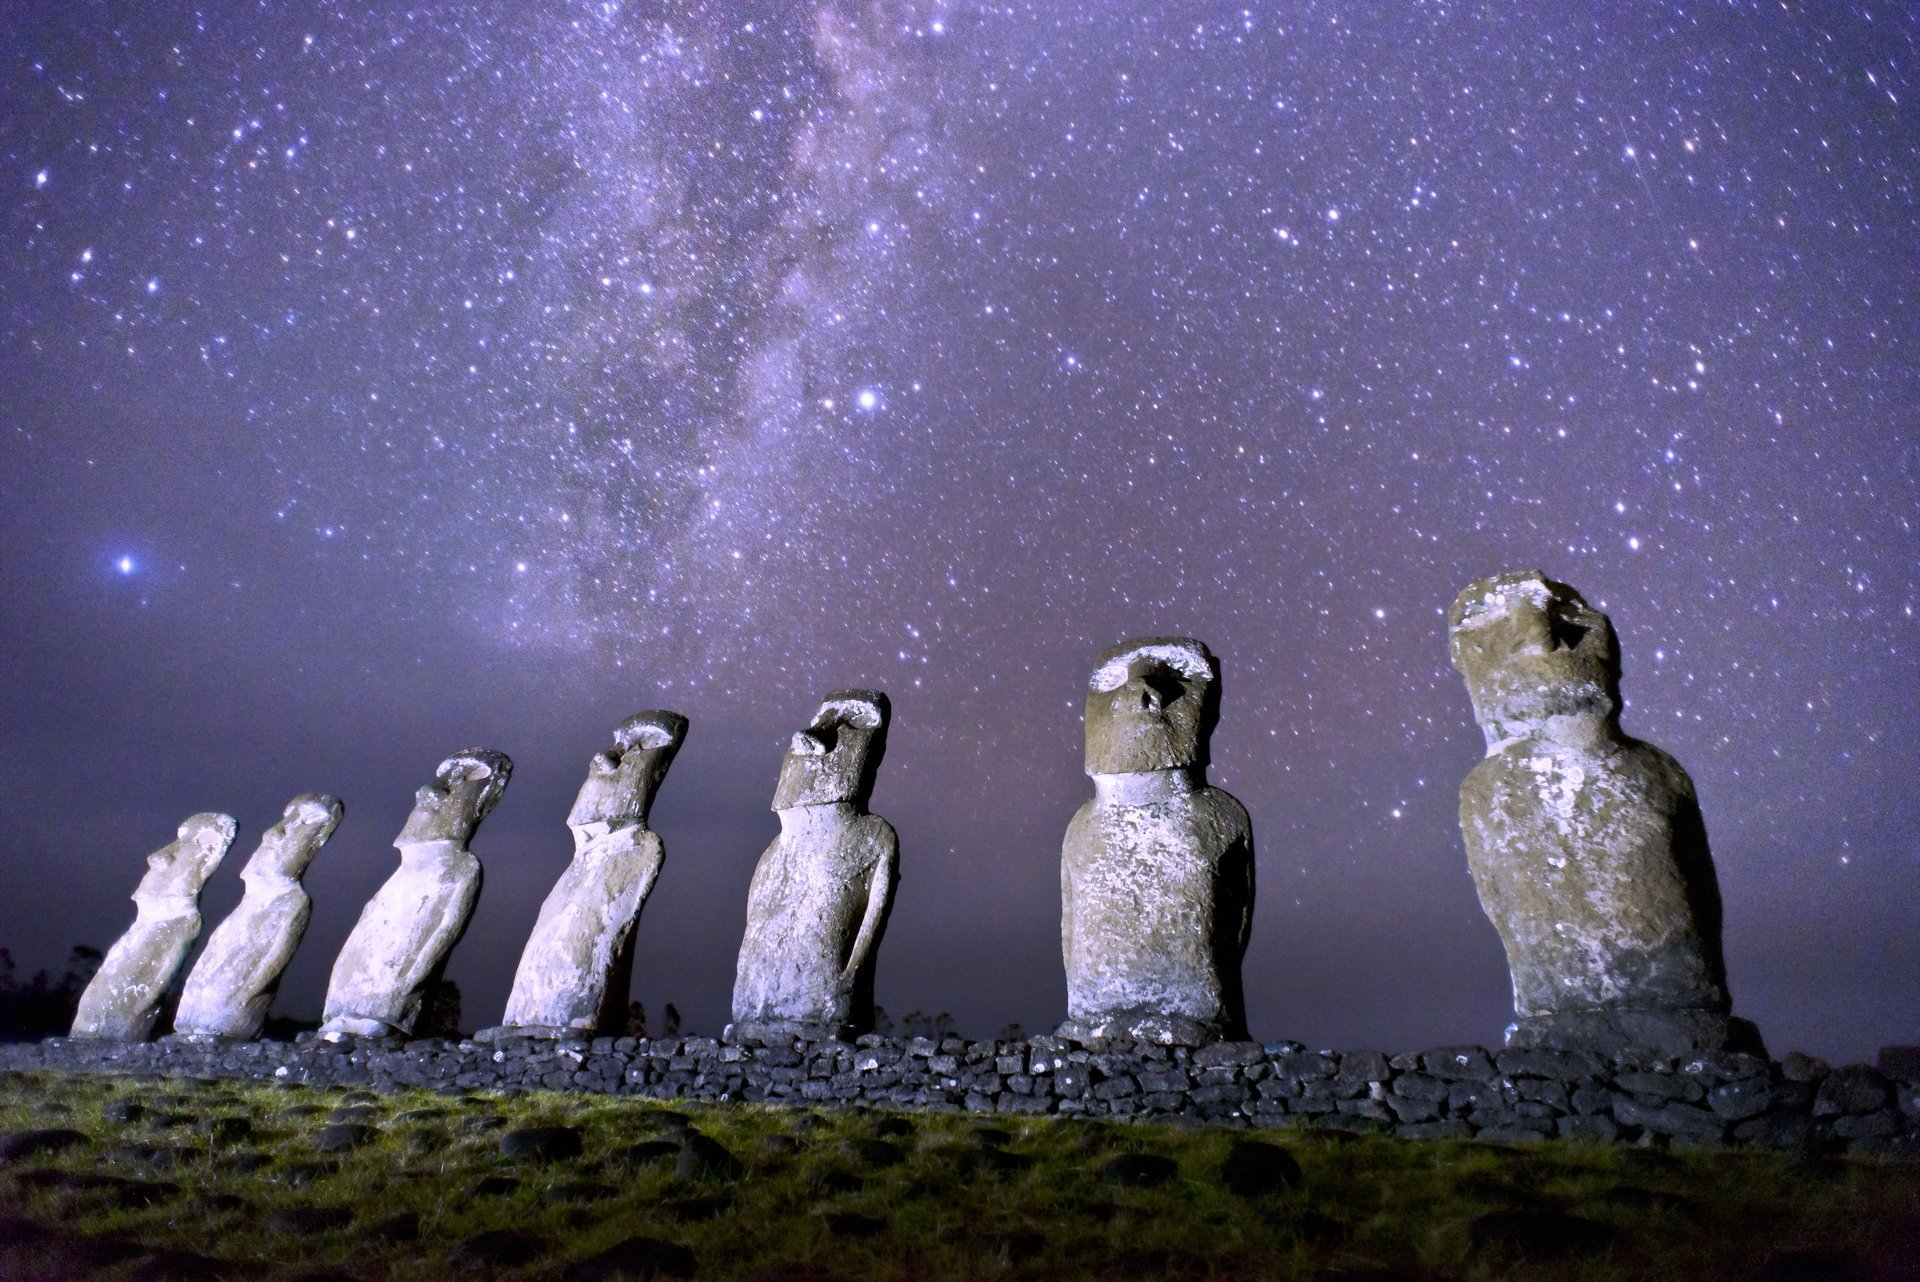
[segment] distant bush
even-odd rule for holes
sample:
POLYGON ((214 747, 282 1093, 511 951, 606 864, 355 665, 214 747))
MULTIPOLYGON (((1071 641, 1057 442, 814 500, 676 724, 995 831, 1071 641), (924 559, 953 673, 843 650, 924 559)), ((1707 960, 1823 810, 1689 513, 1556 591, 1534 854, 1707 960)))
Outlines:
POLYGON ((19 978, 17 965, 7 949, 0 949, 0 1041, 28 1041, 65 1033, 70 1029, 81 994, 96 973, 104 956, 100 949, 77 943, 69 953, 65 972, 56 980, 43 968, 24 982, 19 978))

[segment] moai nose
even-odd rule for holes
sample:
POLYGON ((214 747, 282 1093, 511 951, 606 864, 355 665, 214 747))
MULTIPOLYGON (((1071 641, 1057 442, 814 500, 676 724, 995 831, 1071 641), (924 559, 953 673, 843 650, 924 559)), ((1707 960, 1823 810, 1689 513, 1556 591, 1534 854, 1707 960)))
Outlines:
POLYGON ((791 752, 795 755, 811 757, 823 755, 826 749, 822 742, 807 732, 803 731, 794 735, 791 744, 791 752))
POLYGON ((1142 710, 1152 713, 1159 713, 1162 709, 1163 703, 1161 693, 1150 684, 1145 682, 1137 682, 1137 689, 1138 707, 1142 710))

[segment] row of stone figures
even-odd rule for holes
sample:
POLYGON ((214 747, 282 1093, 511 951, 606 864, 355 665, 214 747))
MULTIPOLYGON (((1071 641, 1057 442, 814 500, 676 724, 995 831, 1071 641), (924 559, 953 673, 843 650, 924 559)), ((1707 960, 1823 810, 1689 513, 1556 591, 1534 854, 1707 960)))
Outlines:
MULTIPOLYGON (((1460 593, 1447 620, 1453 663, 1465 679, 1488 752, 1461 787, 1460 821, 1473 879, 1509 956, 1515 1011, 1509 1046, 1761 1050, 1756 1029, 1729 1014, 1715 878, 1692 782, 1672 757, 1620 731, 1617 645, 1611 623, 1570 588, 1529 569, 1483 578, 1460 593)), ((1059 1033, 1086 1042, 1134 1039, 1186 1045, 1246 1036, 1241 966, 1250 931, 1255 879, 1251 823, 1239 801, 1205 782, 1208 740, 1218 712, 1218 664, 1199 640, 1155 637, 1130 640, 1101 653, 1085 689, 1085 763, 1095 794, 1072 818, 1062 850, 1062 941, 1069 1014, 1059 1033)), ((867 809, 891 714, 885 694, 859 689, 831 694, 786 750, 773 803, 781 828, 753 873, 727 1036, 737 1042, 844 1036, 870 1026, 875 963, 898 872, 895 830, 867 809)), ((664 844, 646 825, 651 803, 688 728, 684 716, 655 710, 628 718, 595 757, 568 819, 576 853, 543 905, 518 967, 503 1023, 482 1036, 591 1037, 625 1012, 637 919, 663 865, 664 844)), ((505 754, 473 748, 443 761, 396 839, 401 865, 365 907, 332 969, 321 1036, 406 1036, 472 914, 482 872, 468 845, 511 777, 505 754)), ((342 818, 338 799, 296 797, 243 870, 244 900, 214 932, 182 990, 174 1030, 189 1038, 254 1039, 310 915, 300 876, 342 818)), ((198 893, 235 836, 231 817, 200 813, 182 824, 177 841, 149 857, 134 926, 114 945, 81 1001, 73 1035, 142 1040, 199 931, 198 893)))

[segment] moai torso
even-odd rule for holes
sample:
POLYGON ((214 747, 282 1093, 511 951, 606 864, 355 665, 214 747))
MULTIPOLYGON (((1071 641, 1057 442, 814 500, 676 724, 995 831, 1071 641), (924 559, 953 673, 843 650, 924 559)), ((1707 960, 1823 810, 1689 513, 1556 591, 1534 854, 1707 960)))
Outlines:
POLYGON ((651 801, 685 735, 686 719, 670 712, 648 712, 631 717, 616 730, 614 747, 595 755, 568 822, 575 840, 576 854, 546 899, 518 966, 502 1027, 490 1035, 588 1036, 622 1029, 630 980, 634 928, 664 862, 664 844, 646 825, 651 801))
POLYGON ((174 1025, 176 1033, 189 1038, 249 1040, 259 1036, 282 974, 303 937, 311 915, 311 900, 299 881, 318 852, 334 832, 344 811, 341 802, 331 797, 310 794, 297 797, 286 806, 281 821, 268 831, 240 875, 246 887, 241 903, 215 928, 184 986, 174 1025))
POLYGON ((1577 1046, 1611 1052, 1632 1045, 1674 1053, 1758 1042, 1749 1025, 1728 1019, 1717 886, 1693 784, 1670 756, 1619 731, 1618 655, 1611 623, 1570 589, 1530 570, 1483 579, 1462 592, 1449 619, 1454 662, 1467 681, 1489 750, 1461 787, 1460 822, 1476 889, 1508 952, 1516 1016, 1508 1044, 1577 1046))
POLYGON ((81 996, 71 1034, 75 1037, 143 1041, 152 1033, 160 1001, 178 973, 202 926, 198 903, 202 887, 230 847, 236 828, 235 820, 225 814, 203 813, 189 817, 178 829, 177 840, 147 857, 148 870, 132 897, 136 907, 136 920, 106 953, 101 966, 81 996))
POLYGON ((1250 820, 1237 799, 1204 783, 1205 739, 1213 717, 1214 659, 1201 643, 1185 638, 1141 638, 1103 652, 1089 684, 1087 699, 1087 769, 1097 793, 1073 818, 1062 849, 1062 946, 1068 986, 1068 1018, 1058 1032, 1083 1041, 1136 1040, 1187 1045, 1246 1034, 1240 969, 1250 930, 1253 895, 1253 855, 1250 820))
POLYGON ((324 1009, 323 1037, 410 1035, 425 997, 466 928, 481 887, 481 866, 467 847, 478 826, 497 801, 510 776, 513 763, 502 753, 472 748, 441 762, 433 782, 417 792, 415 807, 395 844, 402 863, 366 906, 333 966, 324 1009))
POLYGON ((844 691, 828 696, 808 729, 796 735, 785 760, 775 801, 782 832, 760 857, 750 884, 747 925, 737 965, 729 1038, 742 1041, 849 1036, 871 1027, 874 966, 897 875, 897 838, 889 823, 865 810, 882 752, 889 708, 885 696, 873 691, 844 691))

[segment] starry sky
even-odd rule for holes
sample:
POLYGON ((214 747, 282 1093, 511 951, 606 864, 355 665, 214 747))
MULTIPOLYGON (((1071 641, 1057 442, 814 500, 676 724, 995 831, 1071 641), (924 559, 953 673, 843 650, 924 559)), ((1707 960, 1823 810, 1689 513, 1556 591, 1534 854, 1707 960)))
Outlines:
POLYGON ((1919 17, 1904 3, 1181 4, 871 0, 364 4, 16 0, 0 16, 0 726, 0 942, 30 966, 118 934, 145 856, 192 810, 229 810, 243 831, 204 900, 211 924, 239 898, 238 867, 293 793, 335 791, 348 817, 307 878, 316 913, 277 1010, 316 1016, 333 954, 395 859, 389 843, 439 758, 472 743, 512 754, 514 782, 476 841, 487 889, 453 964, 470 1027, 496 1023, 526 931, 571 848, 562 820, 591 753, 636 709, 680 710, 693 725, 653 814, 668 864, 642 922, 634 995, 718 1032, 782 746, 831 688, 885 688, 896 713, 874 805, 901 833, 902 879, 878 974, 889 1011, 947 1011, 971 1035, 1061 1019, 1058 841, 1090 786, 1081 772, 1081 690, 1097 650, 1132 634, 1198 635, 1225 671, 1211 777, 1252 813, 1259 889, 1246 983, 1255 1035, 1340 1047, 1496 1042, 1510 1010, 1503 956, 1467 876, 1454 795, 1483 748, 1444 642, 1444 608, 1469 579, 1523 565, 1571 582, 1612 617, 1625 654, 1625 728, 1672 751, 1697 781, 1725 896, 1731 989, 1774 1047, 1852 1058, 1920 1035, 1919 622, 1919 17))

